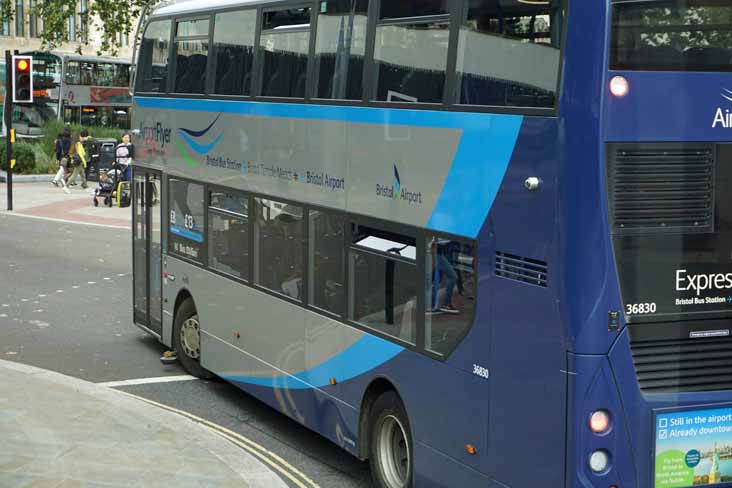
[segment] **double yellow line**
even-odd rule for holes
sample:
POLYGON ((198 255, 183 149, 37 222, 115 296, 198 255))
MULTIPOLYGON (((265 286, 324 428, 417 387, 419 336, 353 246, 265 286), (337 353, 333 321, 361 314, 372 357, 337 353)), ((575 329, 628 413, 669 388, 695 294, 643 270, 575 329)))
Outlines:
POLYGON ((319 488, 318 484, 278 455, 255 442, 231 430, 185 411, 180 410, 121 390, 115 390, 126 395, 162 409, 178 414, 205 426, 221 437, 242 448, 268 465, 279 474, 286 478, 299 488, 319 488))

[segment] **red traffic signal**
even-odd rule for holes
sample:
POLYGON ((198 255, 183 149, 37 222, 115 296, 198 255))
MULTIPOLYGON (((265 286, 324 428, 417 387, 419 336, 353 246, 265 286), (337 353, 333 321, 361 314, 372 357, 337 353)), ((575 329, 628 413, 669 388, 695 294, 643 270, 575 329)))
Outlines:
POLYGON ((30 64, 28 60, 24 58, 16 60, 16 70, 20 72, 25 72, 29 71, 30 67, 30 64))
POLYGON ((12 78, 13 85, 12 88, 13 97, 12 99, 14 103, 33 103, 33 78, 32 74, 33 62, 31 56, 21 55, 13 55, 12 78))

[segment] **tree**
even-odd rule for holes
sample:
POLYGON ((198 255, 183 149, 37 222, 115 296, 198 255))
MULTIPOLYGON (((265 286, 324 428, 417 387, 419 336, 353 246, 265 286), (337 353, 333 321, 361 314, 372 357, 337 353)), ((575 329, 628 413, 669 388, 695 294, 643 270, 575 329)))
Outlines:
MULTIPOLYGON (((44 49, 50 50, 60 45, 68 36, 69 19, 73 14, 79 17, 83 31, 90 32, 93 28, 101 34, 101 44, 96 54, 116 54, 120 46, 120 34, 133 35, 137 26, 137 21, 146 8, 151 8, 159 0, 88 0, 89 7, 88 12, 79 12, 79 0, 36 0, 35 7, 29 12, 42 20, 42 31, 38 33, 44 49)), ((14 15, 14 0, 0 0, 0 22, 13 20, 14 15)), ((84 36, 81 41, 83 45, 89 45, 89 36, 84 36)))

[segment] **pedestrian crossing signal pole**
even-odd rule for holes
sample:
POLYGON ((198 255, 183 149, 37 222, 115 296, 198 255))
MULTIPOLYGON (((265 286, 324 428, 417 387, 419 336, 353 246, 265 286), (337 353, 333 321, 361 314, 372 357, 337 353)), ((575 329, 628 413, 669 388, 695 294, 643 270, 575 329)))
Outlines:
POLYGON ((7 170, 6 174, 7 194, 7 211, 13 211, 12 178, 13 172, 12 145, 14 137, 14 131, 12 128, 13 78, 12 80, 13 72, 12 57, 10 49, 5 51, 5 67, 6 73, 4 105, 4 120, 6 131, 6 166, 7 170))

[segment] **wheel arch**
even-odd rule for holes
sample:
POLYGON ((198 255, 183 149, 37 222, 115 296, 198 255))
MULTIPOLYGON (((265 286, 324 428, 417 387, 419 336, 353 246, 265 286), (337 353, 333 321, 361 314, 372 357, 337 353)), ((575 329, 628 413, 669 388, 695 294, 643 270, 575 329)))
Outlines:
MULTIPOLYGON (((173 311, 173 318, 172 322, 174 325, 180 307, 185 300, 189 298, 193 301, 195 308, 195 300, 190 292, 187 288, 183 288, 178 291, 174 304, 173 311)), ((173 332, 174 328, 172 325, 170 328, 170 335, 169 339, 171 346, 173 343, 173 332)))

